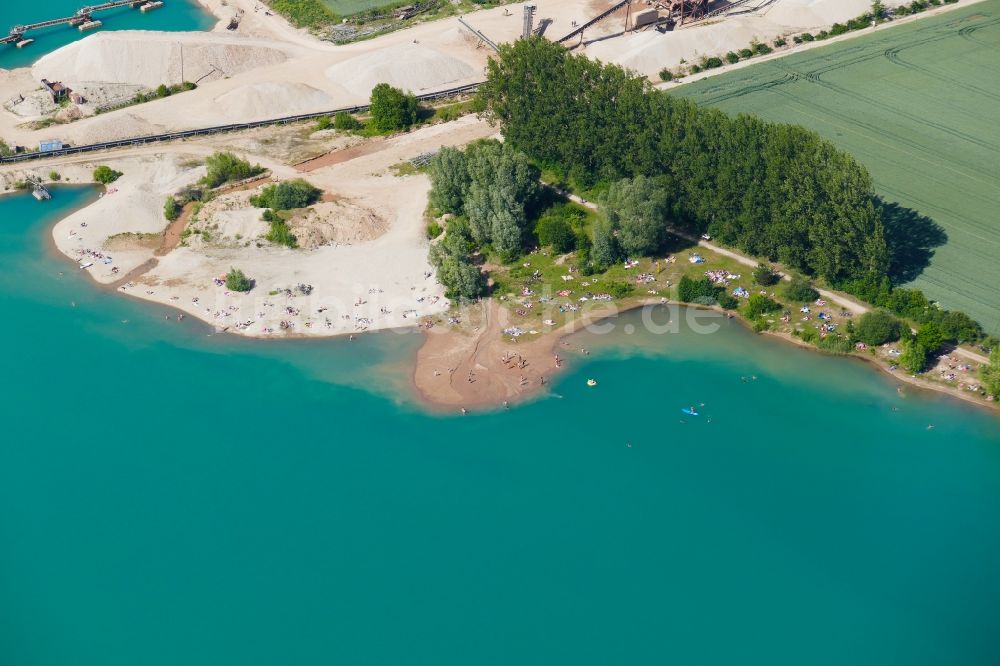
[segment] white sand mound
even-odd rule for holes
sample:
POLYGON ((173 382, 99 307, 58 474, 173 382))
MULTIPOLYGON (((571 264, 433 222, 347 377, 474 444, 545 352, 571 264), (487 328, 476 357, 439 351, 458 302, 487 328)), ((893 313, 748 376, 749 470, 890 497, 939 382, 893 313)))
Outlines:
POLYGON ((870 10, 871 4, 870 0, 780 0, 766 14, 767 19, 774 23, 800 29, 829 27, 833 22, 841 22, 858 16, 870 10))
POLYGON ((664 34, 654 31, 648 31, 627 36, 619 39, 592 43, 586 46, 586 55, 604 62, 613 63, 647 76, 655 75, 661 68, 675 66, 683 59, 693 62, 700 56, 721 55, 730 50, 747 47, 754 38, 765 40, 774 35, 762 30, 759 22, 738 18, 731 18, 724 22, 674 31, 664 34))
POLYGON ((84 144, 158 134, 167 131, 166 127, 151 122, 132 113, 125 112, 106 115, 100 115, 74 123, 66 127, 75 129, 73 137, 75 143, 84 144))
POLYGON ((702 56, 721 56, 731 50, 735 51, 748 46, 752 40, 769 41, 779 36, 809 30, 828 28, 835 22, 842 22, 862 14, 870 9, 870 0, 780 0, 758 15, 734 16, 715 22, 678 29, 664 34, 654 31, 635 33, 616 39, 591 43, 586 46, 586 53, 589 57, 617 64, 647 76, 653 76, 664 67, 675 67, 683 59, 693 63, 702 56))
POLYGON ((327 110, 335 106, 331 97, 322 91, 302 83, 261 82, 242 86, 217 97, 214 101, 220 109, 225 109, 226 117, 238 122, 327 110))
POLYGON ((422 46, 411 44, 406 44, 378 50, 354 57, 329 67, 325 72, 328 78, 354 93, 366 97, 377 84, 385 83, 415 92, 440 89, 480 75, 475 69, 461 60, 422 46))
POLYGON ((184 80, 197 82, 201 79, 227 77, 259 67, 284 62, 289 53, 266 42, 227 34, 136 31, 116 31, 96 34, 70 44, 42 57, 31 69, 34 79, 60 80, 72 86, 85 82, 126 83, 154 87, 163 83, 176 84, 184 80))

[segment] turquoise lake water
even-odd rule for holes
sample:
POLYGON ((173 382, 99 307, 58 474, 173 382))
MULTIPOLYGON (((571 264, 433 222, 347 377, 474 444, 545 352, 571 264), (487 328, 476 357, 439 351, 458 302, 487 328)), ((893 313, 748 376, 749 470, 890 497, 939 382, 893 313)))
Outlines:
MULTIPOLYGON (((103 30, 146 30, 179 31, 208 30, 216 23, 216 19, 193 0, 165 0, 161 8, 145 13, 128 8, 97 12, 94 17, 104 23, 101 29, 82 33, 75 27, 65 25, 28 32, 26 36, 35 39, 35 43, 21 49, 11 45, 0 45, 0 68, 10 68, 29 66, 42 56, 71 42, 103 30)), ((30 24, 74 15, 82 7, 103 4, 95 0, 47 0, 43 2, 26 2, 22 0, 0 0, 0 32, 5 37, 13 26, 30 24)))
POLYGON ((197 322, 164 321, 164 309, 99 290, 48 246, 54 220, 95 195, 91 190, 62 188, 44 205, 26 196, 0 198, 0 377, 4 379, 0 413, 0 660, 6 666, 164 666, 312 664, 537 664, 996 665, 1000 659, 1000 420, 985 412, 945 398, 906 392, 862 364, 802 351, 749 333, 728 322, 715 335, 624 333, 582 340, 594 353, 553 382, 554 395, 500 414, 428 416, 405 398, 406 370, 420 337, 388 333, 349 341, 259 342, 213 335, 197 322), (682 417, 679 407, 701 403, 701 418, 682 417))

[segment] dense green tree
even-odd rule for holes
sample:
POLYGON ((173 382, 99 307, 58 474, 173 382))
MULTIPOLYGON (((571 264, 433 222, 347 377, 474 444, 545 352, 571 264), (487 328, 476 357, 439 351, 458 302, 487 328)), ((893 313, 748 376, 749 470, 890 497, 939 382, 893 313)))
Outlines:
POLYGON ((122 172, 116 171, 105 165, 100 165, 93 170, 93 178, 96 182, 107 185, 115 181, 123 175, 122 172))
POLYGON ((471 182, 464 153, 458 149, 444 146, 431 161, 429 168, 432 186, 430 194, 430 203, 441 212, 457 214, 463 213, 464 201, 471 182))
POLYGON ((855 329, 855 335, 857 339, 870 345, 879 345, 898 340, 903 330, 900 321, 884 310, 874 310, 865 313, 861 316, 855 329))
POLYGON ((631 179, 622 179, 611 184, 603 199, 603 210, 611 225, 618 233, 618 241, 621 251, 631 256, 646 256, 652 254, 662 246, 666 233, 669 204, 668 194, 662 184, 651 178, 639 176, 631 179))
POLYGON ((996 346, 991 352, 989 358, 989 363, 980 367, 980 377, 987 393, 996 399, 1000 399, 1000 346, 996 346))
POLYGON ((521 242, 528 225, 527 211, 537 194, 539 172, 524 156, 505 143, 491 140, 473 143, 466 151, 465 158, 470 181, 464 203, 464 211, 469 221, 473 239, 481 245, 492 244, 497 252, 506 260, 513 258, 521 247, 521 242))
POLYGON ((753 278, 756 283, 763 286, 771 286, 777 284, 782 277, 770 266, 761 262, 753 271, 753 278))
POLYGON ((920 325, 917 331, 915 339, 928 353, 938 350, 945 341, 945 337, 937 323, 932 321, 929 321, 920 325))
POLYGON ((927 363, 928 351, 918 339, 904 340, 901 344, 900 354, 897 359, 898 365, 911 374, 916 374, 922 371, 927 363))
POLYGON ((401 90, 393 87, 386 83, 380 83, 372 89, 369 109, 374 127, 380 131, 385 132, 406 129, 417 121, 417 102, 414 95, 405 93, 401 90))
POLYGON ((789 300, 797 302, 809 302, 819 298, 819 293, 806 279, 796 276, 789 281, 783 290, 784 294, 789 300))
POLYGON ((594 223, 593 231, 592 246, 590 250, 590 259, 595 270, 601 271, 606 269, 619 260, 621 253, 616 235, 609 221, 605 220, 599 220, 594 223))
POLYGON ((536 226, 535 230, 540 244, 544 246, 551 246, 556 253, 564 253, 573 250, 576 244, 576 235, 570 223, 558 210, 550 210, 541 216, 536 226))
POLYGON ((980 324, 961 311, 938 311, 939 315, 937 321, 945 339, 958 342, 971 342, 980 339, 983 333, 980 324))
POLYGON ((432 245, 429 257, 432 264, 437 270, 439 282, 446 287, 446 295, 453 299, 474 299, 486 293, 486 278, 477 266, 472 263, 472 257, 475 247, 468 224, 463 218, 455 218, 449 221, 444 238, 432 245))

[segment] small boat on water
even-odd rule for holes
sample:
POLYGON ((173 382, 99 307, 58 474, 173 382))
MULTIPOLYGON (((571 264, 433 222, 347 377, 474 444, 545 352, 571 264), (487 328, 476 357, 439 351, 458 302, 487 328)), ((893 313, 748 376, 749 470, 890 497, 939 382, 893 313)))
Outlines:
POLYGON ((681 409, 682 412, 688 415, 695 416, 699 416, 700 414, 692 407, 686 407, 681 409))
POLYGON ((594 387, 597 386, 597 381, 594 379, 588 379, 586 384, 590 387, 594 387))

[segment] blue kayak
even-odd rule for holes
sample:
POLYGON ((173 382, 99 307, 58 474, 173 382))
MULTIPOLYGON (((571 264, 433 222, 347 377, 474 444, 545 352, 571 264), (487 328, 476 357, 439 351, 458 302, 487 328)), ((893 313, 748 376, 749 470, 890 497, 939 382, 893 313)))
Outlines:
POLYGON ((682 408, 681 411, 686 414, 694 416, 699 416, 699 413, 690 408, 682 408))

